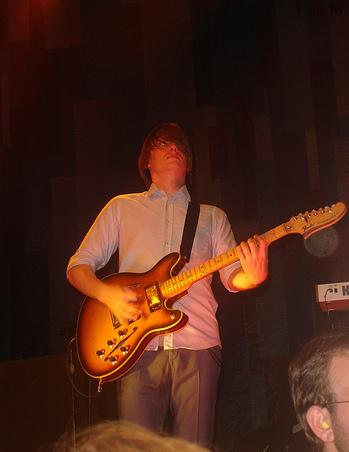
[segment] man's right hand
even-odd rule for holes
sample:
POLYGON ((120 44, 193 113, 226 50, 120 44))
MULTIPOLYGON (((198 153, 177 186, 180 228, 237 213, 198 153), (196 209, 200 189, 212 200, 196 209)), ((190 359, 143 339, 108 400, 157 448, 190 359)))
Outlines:
POLYGON ((128 287, 124 287, 113 285, 114 286, 108 285, 103 282, 105 286, 102 291, 102 294, 99 300, 104 303, 113 313, 117 318, 120 324, 128 323, 129 320, 137 320, 141 314, 141 310, 139 300, 136 292, 128 287))
POLYGON ((115 285, 113 286, 108 284, 104 281, 99 279, 88 265, 82 264, 71 268, 68 272, 68 280, 76 289, 86 296, 97 300, 105 304, 113 313, 121 324, 126 323, 130 320, 135 320, 139 317, 141 313, 140 298, 135 291, 127 287, 123 287, 115 285))

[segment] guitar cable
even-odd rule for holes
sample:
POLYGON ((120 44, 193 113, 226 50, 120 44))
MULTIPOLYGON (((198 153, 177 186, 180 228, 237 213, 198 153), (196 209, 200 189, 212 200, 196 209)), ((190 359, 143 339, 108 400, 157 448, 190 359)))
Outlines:
POLYGON ((326 309, 328 322, 332 330, 333 329, 335 328, 335 325, 333 320, 331 316, 331 309, 330 309, 328 304, 327 297, 328 293, 332 293, 332 290, 334 289, 328 288, 325 293, 324 297, 325 307, 326 309))
MULTIPOLYGON (((73 439, 74 451, 76 451, 76 414, 75 397, 74 388, 71 384, 71 390, 72 410, 72 420, 71 418, 72 426, 72 431, 73 439)), ((70 354, 70 358, 69 371, 71 375, 73 375, 75 371, 75 369, 73 361, 73 354, 72 347, 70 347, 69 354, 70 354)))
POLYGON ((76 342, 76 338, 73 337, 68 344, 66 355, 67 359, 66 360, 66 369, 68 378, 71 385, 74 390, 81 396, 88 399, 93 399, 97 397, 101 393, 100 388, 101 384, 99 381, 97 391, 95 394, 91 394, 91 382, 92 378, 88 377, 88 395, 80 390, 75 383, 74 379, 75 369, 74 361, 73 356, 73 343, 76 342))

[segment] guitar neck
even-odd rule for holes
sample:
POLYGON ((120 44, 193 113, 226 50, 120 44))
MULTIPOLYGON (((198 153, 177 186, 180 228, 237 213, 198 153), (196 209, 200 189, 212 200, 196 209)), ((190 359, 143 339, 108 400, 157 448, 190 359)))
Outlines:
MULTIPOLYGON (((194 283, 231 264, 239 260, 237 256, 236 247, 235 247, 222 254, 212 258, 201 264, 160 283, 160 290, 164 298, 171 298, 189 289, 194 283)), ((281 238, 290 233, 288 223, 284 223, 260 235, 260 237, 264 239, 269 244, 281 238)))

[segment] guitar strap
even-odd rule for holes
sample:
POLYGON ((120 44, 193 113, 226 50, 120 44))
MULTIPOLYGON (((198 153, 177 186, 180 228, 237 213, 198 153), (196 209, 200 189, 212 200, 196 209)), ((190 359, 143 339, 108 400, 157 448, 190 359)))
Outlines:
POLYGON ((193 243, 197 226, 200 210, 200 205, 196 203, 189 202, 184 226, 182 240, 180 250, 181 262, 184 264, 189 262, 193 243))

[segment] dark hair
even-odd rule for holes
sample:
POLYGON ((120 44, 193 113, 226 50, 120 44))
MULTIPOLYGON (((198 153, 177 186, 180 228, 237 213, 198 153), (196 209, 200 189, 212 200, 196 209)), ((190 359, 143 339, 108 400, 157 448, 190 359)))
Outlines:
POLYGON ((333 356, 343 355, 349 353, 349 330, 340 329, 328 331, 309 340, 293 358, 289 366, 289 381, 293 402, 298 419, 305 432, 308 439, 317 445, 317 447, 322 446, 322 442, 314 433, 307 422, 306 415, 309 408, 315 405, 328 408, 330 412, 334 410, 333 406, 327 403, 334 400, 334 396, 329 379, 328 372, 333 356))
POLYGON ((185 156, 187 161, 187 172, 190 172, 192 165, 192 150, 188 139, 183 129, 177 123, 163 123, 152 129, 145 139, 138 160, 138 165, 139 173, 148 189, 151 184, 151 175, 148 166, 151 150, 161 143, 167 142, 174 143, 185 156))

